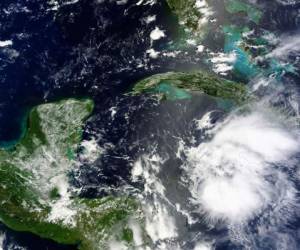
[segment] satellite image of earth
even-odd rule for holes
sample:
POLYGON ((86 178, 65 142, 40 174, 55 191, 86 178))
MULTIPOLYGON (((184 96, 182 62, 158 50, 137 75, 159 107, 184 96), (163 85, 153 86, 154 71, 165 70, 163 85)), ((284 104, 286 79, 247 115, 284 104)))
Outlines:
POLYGON ((0 250, 243 250, 300 250, 300 0, 0 0, 0 250))

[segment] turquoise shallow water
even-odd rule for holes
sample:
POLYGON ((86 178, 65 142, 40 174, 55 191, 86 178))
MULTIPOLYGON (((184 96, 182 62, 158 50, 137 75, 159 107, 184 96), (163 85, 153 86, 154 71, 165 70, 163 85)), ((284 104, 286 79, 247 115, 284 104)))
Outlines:
MULTIPOLYGON (((236 59, 233 63, 233 70, 236 76, 246 81, 250 80, 254 77, 259 75, 267 77, 273 75, 276 80, 280 81, 284 73, 288 73, 297 74, 296 69, 292 63, 281 63, 278 59, 274 58, 266 58, 264 59, 267 64, 263 67, 259 67, 256 60, 252 55, 249 49, 244 49, 248 46, 243 34, 249 32, 249 28, 245 27, 241 28, 234 25, 229 26, 225 25, 223 29, 225 37, 224 50, 225 53, 235 53, 236 59), (240 46, 245 43, 245 46, 240 46)), ((267 41, 260 37, 257 37, 254 42, 255 43, 249 46, 267 46, 267 41)), ((260 56, 268 56, 268 52, 265 48, 260 56)))
POLYGON ((191 94, 190 94, 186 91, 182 89, 178 88, 174 86, 170 83, 166 82, 161 82, 153 91, 164 95, 167 100, 176 100, 185 99, 189 99, 191 98, 191 94))
POLYGON ((236 57, 236 59, 233 65, 234 69, 234 71, 243 78, 250 79, 256 75, 260 72, 259 68, 251 61, 250 56, 248 53, 239 46, 242 40, 242 33, 249 30, 246 28, 239 28, 235 26, 224 26, 223 29, 225 36, 224 52, 227 53, 235 53, 236 57))
MULTIPOLYGON (((46 1, 32 1, 14 0, 1 3, 3 9, 12 11, 0 11, 1 24, 0 29, 1 39, 13 40, 13 47, 1 49, 1 65, 0 100, 12 104, 19 100, 19 106, 24 107, 25 103, 49 101, 49 94, 53 98, 59 95, 66 97, 88 95, 95 99, 97 106, 97 115, 89 126, 86 136, 99 136, 99 146, 109 145, 103 159, 91 166, 87 163, 80 175, 79 185, 88 197, 103 195, 98 188, 107 185, 115 188, 120 182, 130 184, 130 168, 135 159, 135 148, 143 148, 156 144, 161 150, 157 151, 171 155, 177 151, 174 137, 184 138, 190 132, 189 121, 200 117, 199 113, 204 112, 208 103, 194 94, 175 87, 169 82, 163 82, 152 91, 162 94, 168 101, 162 109, 141 97, 122 97, 122 93, 133 83, 153 74, 174 71, 196 70, 206 65, 205 69, 212 70, 206 61, 210 54, 205 50, 209 48, 214 55, 236 53, 237 59, 233 64, 234 70, 227 75, 245 83, 261 75, 265 77, 275 75, 276 80, 284 86, 284 72, 295 74, 297 70, 292 59, 286 64, 275 58, 269 58, 263 66, 256 61, 251 47, 245 44, 269 46, 260 33, 249 42, 242 33, 261 28, 259 20, 262 16, 256 10, 260 5, 245 5, 240 2, 255 2, 244 0, 223 0, 232 3, 229 20, 221 21, 217 31, 209 32, 213 39, 208 42, 196 39, 197 44, 203 44, 204 48, 202 53, 194 52, 197 48, 190 44, 186 50, 186 41, 189 37, 177 23, 176 17, 169 18, 171 11, 161 13, 166 1, 157 1, 152 5, 135 5, 139 0, 131 0, 117 6, 116 1, 90 1, 82 0, 61 8, 55 20, 46 1), (149 41, 149 34, 156 26, 165 32, 166 37, 156 41, 149 41), (147 58, 145 62, 146 52, 152 45, 160 54, 158 58, 147 58), (156 20, 146 25, 144 17, 156 16, 156 20), (175 51, 174 57, 163 57, 163 52, 175 51), (14 50, 21 56, 15 61, 11 58, 14 50), (178 33, 181 37, 180 42, 172 41, 178 33), (221 38, 215 42, 214 36, 221 38), (134 138, 143 138, 140 142, 134 138), (179 102, 173 100, 184 100, 179 102)), ((195 250, 196 239, 202 242, 206 236, 214 239, 216 250, 239 249, 243 247, 231 241, 223 228, 208 229, 205 237, 204 223, 194 226, 190 232, 185 219, 179 226, 180 242, 183 250, 195 250)), ((164 175, 157 177, 167 182, 170 193, 181 201, 188 197, 189 193, 180 193, 177 183, 169 176, 176 175, 179 179, 179 159, 175 156, 168 161, 164 175)), ((38 244, 38 239, 30 235, 15 236, 15 232, 8 232, 6 236, 6 250, 10 243, 24 245, 30 250, 52 249, 57 250, 59 246, 49 247, 50 242, 44 241, 38 244), (16 243, 17 237, 21 243, 16 243)), ((284 249, 274 245, 277 241, 285 242, 279 237, 272 235, 267 239, 259 236, 253 221, 250 225, 249 234, 255 241, 258 250, 284 249)), ((297 230, 287 228, 281 223, 280 232, 288 235, 289 250, 299 249, 300 242, 297 230), (299 244, 294 248, 296 239, 299 244)), ((234 107, 232 101, 215 98, 210 107, 230 111, 234 107)), ((277 20, 269 19, 270 24, 285 18, 292 19, 291 11, 297 10, 297 6, 293 6, 285 13, 280 5, 280 14, 277 20)), ((14 146, 16 140, 8 142, 2 141, 0 147, 10 148, 14 146)), ((11 124, 12 112, 7 112, 7 123, 11 124)), ((280 31, 274 32, 278 37, 286 32, 285 27, 280 31)), ((293 227, 298 229, 300 223, 296 216, 293 227)), ((21 135, 25 132, 26 119, 24 119, 21 135)), ((4 131, 2 138, 10 138, 4 131)), ((275 1, 268 1, 268 5, 275 4, 275 1)), ((261 55, 271 52, 266 49, 261 55)), ((73 158, 72 152, 68 152, 70 158, 73 158)), ((273 13, 276 9, 265 10, 273 13)), ((220 12, 225 11, 222 4, 220 12)), ((224 1, 213 1, 218 4, 224 1)), ((0 118, 0 126, 4 122, 0 118)), ((187 205, 189 201, 181 203, 187 205)))

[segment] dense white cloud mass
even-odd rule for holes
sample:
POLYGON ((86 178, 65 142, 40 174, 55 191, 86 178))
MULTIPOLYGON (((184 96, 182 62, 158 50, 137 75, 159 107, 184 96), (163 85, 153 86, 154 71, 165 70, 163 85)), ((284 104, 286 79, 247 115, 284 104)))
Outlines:
POLYGON ((187 157, 187 162, 185 168, 191 181, 190 188, 194 201, 200 209, 205 211, 210 220, 215 220, 224 219, 231 223, 239 223, 251 218, 272 205, 279 207, 289 206, 296 202, 296 190, 293 184, 283 170, 279 167, 281 163, 288 166, 289 158, 299 150, 299 143, 298 136, 291 131, 285 128, 275 114, 271 115, 269 110, 263 111, 253 111, 249 113, 240 115, 231 115, 221 124, 216 127, 211 131, 213 139, 198 146, 185 149, 187 157))

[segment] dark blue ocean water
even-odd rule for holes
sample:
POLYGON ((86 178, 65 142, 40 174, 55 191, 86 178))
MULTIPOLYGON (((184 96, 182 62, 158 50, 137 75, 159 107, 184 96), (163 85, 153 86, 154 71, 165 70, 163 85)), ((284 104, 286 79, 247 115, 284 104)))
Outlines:
MULTIPOLYGON (((139 79, 156 71, 165 71, 171 65, 161 62, 148 70, 138 68, 138 64, 150 42, 149 33, 153 27, 143 25, 140 20, 148 13, 152 15, 158 15, 157 20, 165 26, 169 23, 175 24, 165 3, 156 5, 152 8, 133 6, 128 9, 129 4, 120 6, 114 3, 102 4, 97 4, 93 1, 82 1, 78 3, 64 6, 57 11, 51 11, 47 1, 1 1, 0 6, 0 40, 12 40, 13 45, 0 51, 0 69, 1 73, 0 94, 0 142, 16 140, 20 135, 21 129, 20 125, 26 111, 36 104, 66 97, 83 96, 89 96, 94 98, 96 104, 103 105, 113 97, 127 90, 129 85, 139 79), (123 13, 127 8, 129 13, 123 13)), ((169 33, 176 29, 171 27, 169 33)))
MULTIPOLYGON (((165 30, 166 37, 156 42, 153 46, 158 50, 166 48, 178 35, 179 30, 178 19, 171 13, 164 0, 154 5, 136 6, 137 0, 130 0, 124 5, 117 5, 115 1, 107 1, 101 4, 91 0, 81 0, 74 4, 64 5, 62 0, 57 1, 62 4, 57 10, 53 10, 49 0, 1 0, 0 5, 0 41, 11 40, 13 45, 0 49, 0 146, 13 145, 25 131, 27 114, 31 107, 42 103, 69 97, 91 97, 95 102, 95 117, 87 124, 84 136, 87 138, 98 133, 102 133, 101 144, 110 143, 115 147, 107 151, 106 156, 92 166, 86 166, 87 171, 81 175, 81 180, 74 178, 74 185, 83 188, 82 195, 91 197, 104 195, 105 191, 98 188, 85 188, 85 186, 117 186, 130 181, 128 169, 131 163, 127 158, 145 150, 141 145, 134 145, 135 141, 159 142, 162 151, 172 151, 172 136, 184 137, 190 132, 185 128, 201 108, 201 103, 190 101, 182 101, 176 104, 167 103, 162 107, 157 107, 157 102, 149 97, 128 97, 123 95, 133 83, 140 79, 155 73, 197 68, 199 63, 193 56, 193 52, 188 52, 184 57, 172 58, 149 59, 145 62, 145 52, 151 45, 149 34, 157 26, 165 30), (153 24, 147 25, 140 20, 151 15, 156 15, 157 19, 153 24), (110 165, 110 169, 104 168, 100 175, 95 175, 95 169, 110 165), (116 117, 111 119, 111 107, 118 109, 116 117), (168 127, 168 135, 163 134, 164 127, 168 127), (148 67, 140 67, 141 63, 146 63, 148 67), (154 125, 148 130, 149 124, 154 125), (126 121, 125 116, 131 118, 126 121), (181 116, 185 112, 186 116, 181 116), (153 139, 152 134, 156 135, 153 139)), ((269 0, 260 2, 269 4, 270 9, 264 16, 263 25, 280 33, 297 30, 300 23, 297 13, 300 8, 300 3, 284 6, 269 0)), ((18 249, 17 246, 23 246, 29 249, 71 249, 75 247, 65 247, 29 234, 13 232, 2 225, 0 231, 6 232, 5 246, 9 249, 18 249), (16 247, 8 248, 12 243, 16 247)), ((217 50, 222 48, 223 37, 219 37, 215 34, 209 34, 208 39, 219 41, 207 45, 217 50)), ((218 249, 243 249, 224 240, 218 249)), ((215 5, 224 13, 222 1, 216 1, 215 5)), ((167 165, 173 167, 181 163, 170 161, 167 165)), ((292 75, 291 80, 297 82, 298 78, 292 75)), ((298 229, 298 222, 290 226, 298 229)), ((266 246, 261 249, 273 249, 266 246)), ((213 107, 215 103, 208 101, 213 107)), ((221 239, 222 229, 219 233, 221 239)))
MULTIPOLYGON (((150 45, 149 33, 154 27, 150 25, 146 26, 140 20, 148 15, 157 15, 156 24, 167 28, 168 40, 177 34, 177 21, 164 2, 157 4, 152 7, 146 6, 136 7, 133 0, 124 5, 118 5, 114 2, 99 4, 95 1, 83 0, 77 3, 63 6, 57 10, 51 10, 51 5, 46 0, 3 0, 0 4, 0 41, 11 40, 12 46, 0 48, 0 145, 6 147, 13 145, 25 133, 28 111, 35 105, 63 98, 74 97, 91 97, 95 102, 95 113, 108 115, 108 109, 116 103, 132 84, 143 77, 177 68, 183 67, 180 61, 171 64, 165 61, 148 62, 152 65, 147 70, 138 66, 146 50, 150 45)), ((3 226, 0 228, 6 233, 5 246, 24 246, 30 249, 70 249, 29 234, 15 233, 3 226)), ((109 134, 108 140, 116 144, 125 133, 124 121, 115 120, 116 129, 109 134)), ((124 169, 127 163, 113 157, 121 152, 111 152, 111 156, 105 160, 124 169)), ((127 112, 132 101, 123 100, 124 112, 127 112)), ((107 126, 102 119, 97 123, 92 126, 107 126)), ((120 176, 127 176, 128 170, 123 173, 119 171, 120 176)), ((107 184, 115 184, 113 177, 107 184)), ((118 174, 116 170, 106 175, 118 174)), ((85 193, 94 197, 93 191, 85 193)), ((140 101, 135 99, 136 104, 140 101)), ((89 182, 93 181, 88 177, 89 182)))

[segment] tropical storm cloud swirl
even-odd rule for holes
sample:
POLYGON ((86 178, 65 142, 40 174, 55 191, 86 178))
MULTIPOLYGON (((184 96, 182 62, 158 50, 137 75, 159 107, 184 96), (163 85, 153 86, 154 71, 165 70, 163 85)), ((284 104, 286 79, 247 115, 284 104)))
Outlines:
POLYGON ((285 0, 84 0, 8 0, 0 2, 0 250, 22 249, 141 250, 236 250, 240 249, 275 250, 300 250, 300 196, 300 118, 300 76, 300 2, 285 0))

